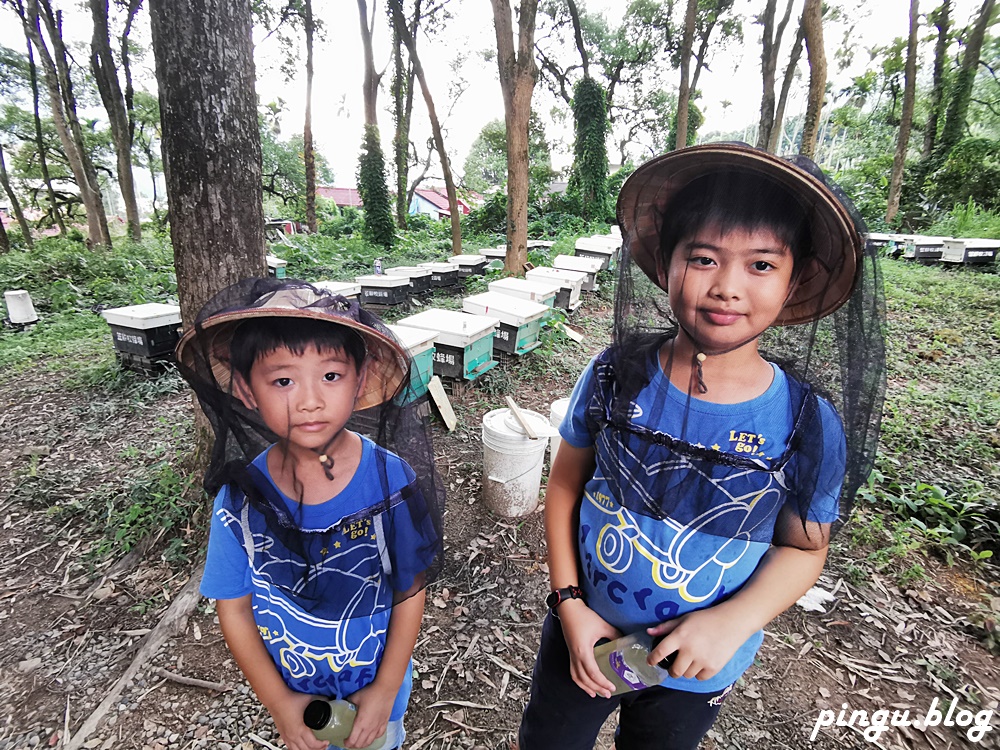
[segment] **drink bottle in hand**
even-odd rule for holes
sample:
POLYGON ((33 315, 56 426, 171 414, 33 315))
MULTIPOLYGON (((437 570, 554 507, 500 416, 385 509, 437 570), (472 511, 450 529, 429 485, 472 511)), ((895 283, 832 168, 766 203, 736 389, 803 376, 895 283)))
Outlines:
MULTIPOLYGON (((315 699, 309 703, 304 712, 303 719, 306 726, 310 728, 317 739, 323 740, 342 747, 344 742, 351 733, 356 715, 356 707, 348 701, 332 699, 315 699)), ((361 750, 379 750, 385 743, 386 735, 384 734, 361 750)))

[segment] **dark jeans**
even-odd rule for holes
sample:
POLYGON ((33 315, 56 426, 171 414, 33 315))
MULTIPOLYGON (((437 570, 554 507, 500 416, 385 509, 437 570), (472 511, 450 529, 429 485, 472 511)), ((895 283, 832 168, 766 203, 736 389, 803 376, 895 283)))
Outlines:
POLYGON ((615 743, 617 750, 695 750, 716 719, 728 689, 712 693, 695 693, 656 686, 606 699, 602 697, 591 698, 571 679, 569 653, 558 621, 549 614, 544 621, 540 648, 533 672, 529 701, 525 709, 519 732, 519 750, 592 750, 599 732, 607 717, 620 705, 621 709, 615 743))

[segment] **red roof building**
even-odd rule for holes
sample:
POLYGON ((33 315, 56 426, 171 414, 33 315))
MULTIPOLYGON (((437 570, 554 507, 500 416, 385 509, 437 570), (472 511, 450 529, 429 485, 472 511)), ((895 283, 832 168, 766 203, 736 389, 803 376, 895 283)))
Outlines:
POLYGON ((354 188, 344 188, 328 186, 318 186, 316 190, 317 196, 333 201, 339 207, 351 207, 362 208, 363 204, 358 190, 354 188))

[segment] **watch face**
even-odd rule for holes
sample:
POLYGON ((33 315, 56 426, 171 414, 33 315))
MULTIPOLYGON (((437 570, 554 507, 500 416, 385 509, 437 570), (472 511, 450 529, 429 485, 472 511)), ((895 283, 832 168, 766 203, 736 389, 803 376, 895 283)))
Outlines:
POLYGON ((559 591, 551 591, 547 596, 545 600, 547 607, 551 609, 555 607, 560 601, 560 595, 559 591))

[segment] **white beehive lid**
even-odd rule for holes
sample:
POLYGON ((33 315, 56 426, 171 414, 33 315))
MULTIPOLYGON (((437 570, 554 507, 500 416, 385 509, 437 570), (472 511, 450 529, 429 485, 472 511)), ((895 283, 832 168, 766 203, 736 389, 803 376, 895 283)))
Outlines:
POLYGON ((893 241, 897 235, 882 233, 870 232, 868 236, 870 240, 878 242, 886 242, 893 241))
POLYGON ((497 317, 477 315, 463 312, 431 308, 415 315, 401 319, 396 324, 435 331, 435 343, 463 348, 485 336, 491 336, 499 322, 497 317))
POLYGON ((408 278, 429 276, 433 273, 432 269, 413 266, 403 266, 384 269, 384 273, 393 276, 399 276, 408 278))
POLYGON ((966 249, 1000 249, 1000 239, 972 238, 966 238, 964 241, 966 249))
POLYGON ((101 314, 109 324, 127 328, 146 330, 171 325, 179 325, 181 321, 180 306, 158 303, 146 303, 136 305, 104 310, 101 314))
POLYGON ((491 282, 488 286, 489 290, 539 302, 555 296, 562 288, 561 282, 553 280, 531 280, 516 278, 506 278, 491 282))
POLYGON ((583 272, 545 267, 537 267, 526 272, 526 278, 532 281, 536 279, 552 280, 556 280, 560 282, 562 287, 571 290, 580 291, 587 278, 588 274, 583 272))
POLYGON ((550 241, 533 239, 528 239, 526 242, 526 247, 529 249, 539 247, 548 248, 552 247, 555 243, 554 241, 550 241))
POLYGON ((433 347, 436 334, 436 332, 430 330, 395 324, 386 325, 396 338, 409 352, 411 356, 415 356, 433 347))
POLYGON ((455 264, 444 262, 427 262, 419 264, 419 267, 430 269, 434 272, 440 273, 456 271, 457 270, 455 264))
POLYGON ((484 248, 479 251, 480 254, 485 257, 491 259, 497 259, 504 260, 506 257, 506 249, 505 245, 500 247, 490 248, 484 248))
POLYGON ((576 271, 581 271, 590 274, 594 274, 600 271, 603 265, 603 259, 597 258, 580 256, 558 255, 553 259, 552 263, 554 268, 576 271))
POLYGON ((366 275, 357 276, 355 281, 363 287, 387 287, 391 288, 396 287, 409 286, 409 281, 408 277, 370 274, 366 275))
POLYGON ((333 294, 349 297, 360 295, 361 290, 361 286, 357 283, 337 281, 319 281, 317 282, 312 282, 315 287, 325 290, 333 294))
POLYGON ((492 291, 463 298, 463 310, 469 313, 496 316, 501 322, 511 326, 518 327, 542 318, 548 314, 549 309, 546 305, 529 300, 516 298, 499 292, 492 291))
POLYGON ((621 241, 622 236, 620 227, 616 224, 610 227, 609 236, 620 241, 621 241))
POLYGON ((947 237, 935 236, 918 236, 913 237, 914 246, 925 247, 942 247, 946 239, 951 239, 947 237))
POLYGON ((617 248, 608 242, 603 241, 592 238, 578 238, 575 244, 575 249, 579 250, 583 250, 609 256, 613 255, 617 248))
POLYGON ((266 256, 267 265, 271 268, 286 267, 287 265, 287 261, 270 254, 266 256))
POLYGON ((482 255, 475 254, 454 255, 446 259, 448 263, 459 265, 475 265, 486 262, 487 259, 482 255))

